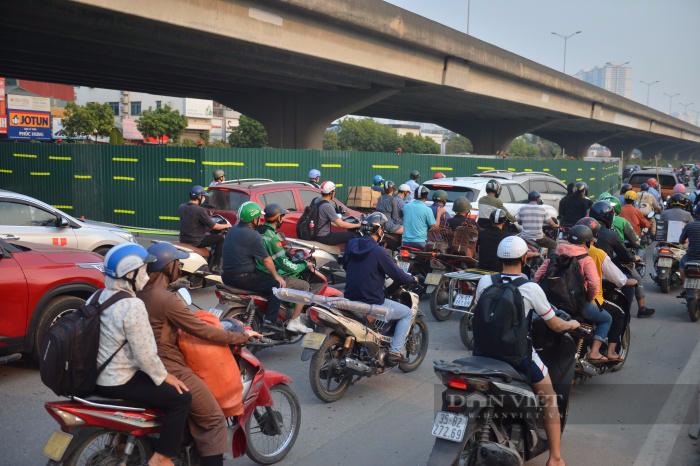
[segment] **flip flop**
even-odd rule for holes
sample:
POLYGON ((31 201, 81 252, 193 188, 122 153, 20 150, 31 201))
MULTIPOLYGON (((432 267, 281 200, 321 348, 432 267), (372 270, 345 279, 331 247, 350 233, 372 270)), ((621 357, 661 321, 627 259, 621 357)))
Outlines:
POLYGON ((619 356, 615 357, 608 357, 608 361, 613 362, 624 362, 625 359, 619 356))
POLYGON ((588 361, 594 364, 599 363, 605 363, 609 362, 609 359, 605 356, 604 356, 600 358, 588 358, 588 361))

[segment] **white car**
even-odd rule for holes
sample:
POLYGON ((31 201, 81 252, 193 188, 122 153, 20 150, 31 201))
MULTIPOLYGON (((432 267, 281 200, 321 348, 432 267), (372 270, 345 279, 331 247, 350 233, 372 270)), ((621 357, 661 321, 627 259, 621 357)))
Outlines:
POLYGON ((21 194, 8 191, 0 190, 0 235, 8 237, 15 237, 22 241, 73 248, 90 251, 103 255, 114 245, 125 242, 135 242, 134 236, 130 233, 113 225, 96 221, 77 219, 60 210, 31 197, 21 194))

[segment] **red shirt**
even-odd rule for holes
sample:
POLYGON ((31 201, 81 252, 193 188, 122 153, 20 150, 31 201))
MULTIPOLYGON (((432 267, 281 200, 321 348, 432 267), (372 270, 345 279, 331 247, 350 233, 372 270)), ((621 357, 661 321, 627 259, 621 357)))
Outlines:
POLYGON ((649 220, 642 214, 640 210, 636 208, 633 204, 624 204, 621 208, 620 216, 624 218, 629 221, 638 237, 641 235, 641 228, 645 228, 651 225, 649 220))

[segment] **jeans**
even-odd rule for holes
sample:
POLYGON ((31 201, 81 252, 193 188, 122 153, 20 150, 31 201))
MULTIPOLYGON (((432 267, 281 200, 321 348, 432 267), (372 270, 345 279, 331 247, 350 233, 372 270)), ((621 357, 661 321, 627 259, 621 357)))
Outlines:
POLYGON ((390 312, 386 315, 385 322, 396 320, 399 320, 396 324, 390 347, 390 352, 398 354, 401 354, 407 338, 408 333, 411 327, 412 319, 412 310, 407 306, 392 300, 386 299, 382 305, 390 309, 390 312))
POLYGON ((588 302, 584 308, 583 317, 586 321, 596 324, 596 328, 594 338, 600 341, 605 341, 611 326, 613 320, 611 315, 607 312, 600 309, 597 304, 593 302, 588 302))
POLYGON ((403 242, 402 245, 404 246, 421 249, 421 250, 425 249, 426 243, 424 242, 403 242))

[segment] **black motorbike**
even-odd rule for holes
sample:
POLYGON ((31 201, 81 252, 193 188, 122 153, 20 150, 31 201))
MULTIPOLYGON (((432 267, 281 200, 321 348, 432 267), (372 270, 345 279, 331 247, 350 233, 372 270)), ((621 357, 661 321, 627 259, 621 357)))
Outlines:
POLYGON ((689 316, 691 321, 696 323, 700 318, 700 262, 692 261, 688 261, 685 265, 684 269, 686 277, 684 285, 685 289, 685 299, 686 299, 689 316))

